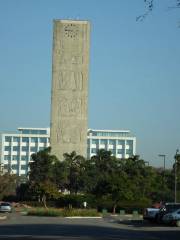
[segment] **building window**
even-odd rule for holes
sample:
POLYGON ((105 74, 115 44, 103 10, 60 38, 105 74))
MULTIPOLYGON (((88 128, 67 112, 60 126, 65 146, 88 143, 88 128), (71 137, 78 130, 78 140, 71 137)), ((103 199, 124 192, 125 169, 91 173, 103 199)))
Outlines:
POLYGON ((116 144, 116 140, 111 140, 110 138, 109 143, 111 145, 115 145, 116 144))
POLYGON ((11 142, 11 137, 9 136, 5 136, 5 142, 11 142))
POLYGON ((45 138, 39 138, 39 142, 42 143, 46 143, 47 141, 47 139, 45 138))
POLYGON ((28 156, 21 156, 21 160, 24 161, 28 161, 28 156))
POLYGON ((105 145, 107 144, 107 140, 105 139, 101 139, 100 142, 100 144, 105 145))
POLYGON ((10 165, 8 164, 4 164, 3 167, 5 170, 9 170, 10 169, 10 165))
POLYGON ((18 165, 16 164, 12 164, 12 170, 18 170, 18 165))
POLYGON ((29 147, 25 146, 22 146, 22 151, 28 152, 29 151, 29 147))
POLYGON ((30 150, 32 152, 37 152, 37 150, 38 152, 37 147, 31 147, 30 150))
POLYGON ((13 151, 18 151, 16 152, 20 151, 20 147, 18 146, 13 146, 13 151))
POLYGON ((10 151, 11 149, 11 147, 9 146, 5 146, 4 149, 6 151, 10 151))
POLYGON ((119 154, 124 154, 125 150, 124 152, 124 149, 118 149, 117 152, 119 154))
POLYGON ((21 165, 21 170, 27 170, 28 169, 27 165, 21 165))
POLYGON ((45 147, 39 147, 39 151, 41 151, 45 149, 45 147))
POLYGON ((116 150, 115 149, 111 149, 110 151, 112 155, 116 155, 116 150))
POLYGON ((37 143, 38 142, 38 138, 36 137, 32 137, 31 140, 32 143, 37 143))
POLYGON ((19 144, 20 140, 20 137, 13 137, 13 142, 18 142, 19 144))
POLYGON ((29 138, 27 137, 22 137, 22 142, 24 142, 29 143, 29 138))
POLYGON ((12 158, 12 160, 17 160, 18 161, 19 160, 19 156, 15 155, 13 155, 12 158))
POLYGON ((5 155, 4 158, 4 160, 10 160, 11 158, 11 156, 9 155, 5 155))
POLYGON ((127 145, 132 146, 133 146, 133 140, 127 140, 126 144, 127 142, 127 145))
POLYGON ((97 149, 96 148, 92 148, 91 151, 91 153, 96 153, 97 151, 97 149))
POLYGON ((96 139, 92 139, 92 144, 98 144, 98 140, 96 139))
POLYGON ((125 141, 123 140, 118 140, 118 145, 120 145, 124 146, 125 145, 125 141))
POLYGON ((127 149, 126 152, 126 154, 128 154, 132 156, 133 154, 133 150, 131 149, 127 149))

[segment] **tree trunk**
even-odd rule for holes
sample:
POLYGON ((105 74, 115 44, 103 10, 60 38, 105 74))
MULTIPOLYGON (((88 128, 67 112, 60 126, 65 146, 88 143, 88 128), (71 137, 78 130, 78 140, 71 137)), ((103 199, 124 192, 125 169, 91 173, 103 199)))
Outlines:
POLYGON ((117 204, 114 204, 113 207, 113 214, 116 214, 116 210, 117 204))
POLYGON ((46 195, 44 193, 42 197, 42 201, 43 203, 45 208, 48 209, 46 203, 46 195))

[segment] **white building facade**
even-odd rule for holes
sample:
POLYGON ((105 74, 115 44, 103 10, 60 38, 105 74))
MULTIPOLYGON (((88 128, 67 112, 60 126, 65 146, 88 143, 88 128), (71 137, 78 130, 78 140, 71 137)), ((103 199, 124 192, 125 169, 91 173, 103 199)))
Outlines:
MULTIPOLYGON (((18 128, 18 132, 14 133, 2 133, 0 136, 0 166, 4 173, 5 172, 9 171, 20 176, 26 176, 28 172, 28 165, 31 160, 31 155, 50 146, 50 128, 18 128)), ((129 130, 98 130, 88 129, 87 136, 87 159, 91 158, 92 156, 96 154, 97 150, 102 149, 108 150, 112 152, 112 154, 118 158, 128 158, 136 154, 136 137, 132 136, 129 130)))
POLYGON ((27 175, 28 169, 28 164, 31 160, 31 155, 49 146, 49 128, 18 128, 18 132, 16 133, 2 133, 1 136, 1 142, 0 156, 1 170, 2 168, 4 173, 5 172, 9 171, 20 176, 23 175, 27 175))
POLYGON ((112 155, 117 157, 118 158, 128 158, 134 155, 136 155, 136 137, 132 136, 129 130, 97 130, 89 129, 87 135, 87 157, 90 158, 94 155, 96 154, 97 150, 101 149, 105 149, 106 150, 111 151, 112 155))

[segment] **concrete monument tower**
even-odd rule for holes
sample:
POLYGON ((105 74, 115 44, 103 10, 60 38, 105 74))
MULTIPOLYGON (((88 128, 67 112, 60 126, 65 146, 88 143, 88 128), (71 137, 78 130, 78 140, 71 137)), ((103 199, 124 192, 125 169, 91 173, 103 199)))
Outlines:
POLYGON ((56 155, 62 161, 64 153, 70 153, 74 150, 78 154, 86 156, 87 148, 87 115, 88 79, 90 36, 90 23, 87 21, 65 20, 54 20, 53 39, 53 54, 52 77, 51 109, 51 129, 50 142, 52 149, 52 153, 56 155))

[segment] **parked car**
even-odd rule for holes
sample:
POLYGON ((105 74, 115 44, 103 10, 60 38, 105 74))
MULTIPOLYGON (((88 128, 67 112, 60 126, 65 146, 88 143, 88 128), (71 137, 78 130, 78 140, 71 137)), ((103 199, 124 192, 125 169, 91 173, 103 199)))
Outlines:
POLYGON ((144 220, 155 221, 156 216, 159 211, 159 208, 151 207, 152 208, 148 208, 144 209, 143 218, 144 220))
POLYGON ((6 202, 2 202, 1 204, 0 202, 0 212, 12 212, 12 208, 11 204, 6 202))
POLYGON ((161 208, 160 208, 158 213, 157 213, 155 218, 158 223, 161 223, 164 215, 170 213, 171 213, 179 209, 180 209, 180 203, 166 203, 164 204, 163 204, 161 208))
POLYGON ((162 218, 162 221, 167 224, 170 224, 175 225, 179 227, 180 227, 180 208, 175 211, 170 213, 165 214, 162 218))

